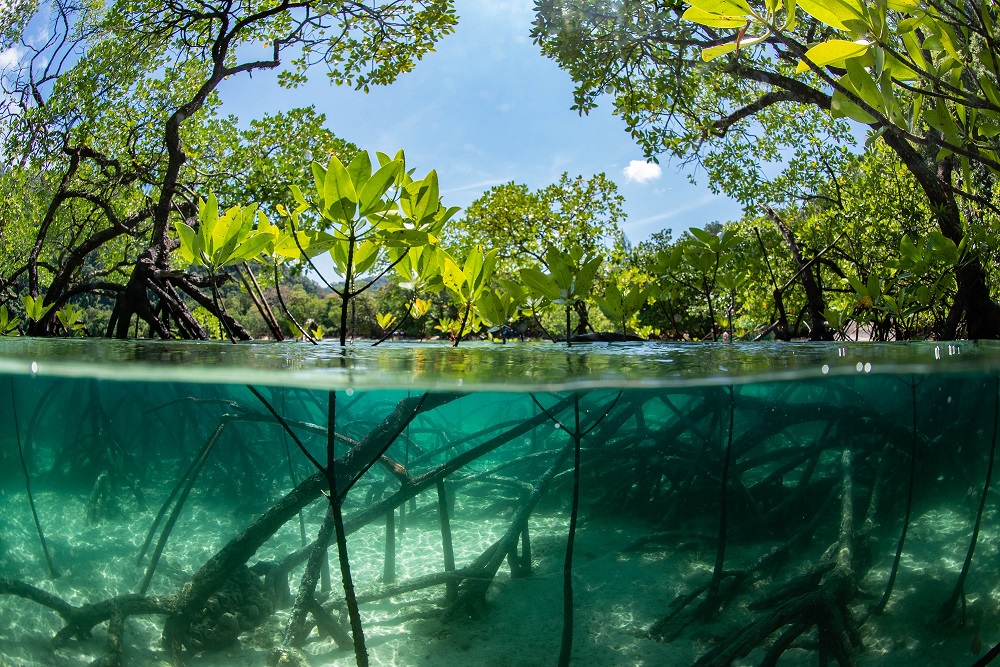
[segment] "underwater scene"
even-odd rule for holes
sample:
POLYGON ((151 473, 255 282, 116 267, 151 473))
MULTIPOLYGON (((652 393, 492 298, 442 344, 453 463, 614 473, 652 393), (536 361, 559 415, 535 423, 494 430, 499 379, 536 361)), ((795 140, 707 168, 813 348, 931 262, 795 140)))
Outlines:
POLYGON ((0 346, 0 665, 240 665, 624 665, 733 667, 755 665, 983 665, 1000 639, 1000 519, 993 474, 998 432, 1000 345, 969 342, 896 344, 637 344, 360 347, 11 339, 0 346))

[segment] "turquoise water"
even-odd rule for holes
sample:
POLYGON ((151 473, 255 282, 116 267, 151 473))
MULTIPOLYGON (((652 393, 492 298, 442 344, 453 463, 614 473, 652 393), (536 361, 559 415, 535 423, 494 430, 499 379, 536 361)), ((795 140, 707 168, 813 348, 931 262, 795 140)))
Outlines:
POLYGON ((12 339, 0 345, 0 627, 0 665, 165 665, 355 664, 363 651, 374 665, 550 665, 566 657, 575 665, 901 665, 970 665, 1000 641, 999 533, 993 476, 1000 346, 970 342, 884 345, 740 345, 418 346, 249 345, 12 339), (358 602, 348 605, 343 583, 345 562, 358 602), (346 560, 339 555, 334 517, 340 511, 346 560))

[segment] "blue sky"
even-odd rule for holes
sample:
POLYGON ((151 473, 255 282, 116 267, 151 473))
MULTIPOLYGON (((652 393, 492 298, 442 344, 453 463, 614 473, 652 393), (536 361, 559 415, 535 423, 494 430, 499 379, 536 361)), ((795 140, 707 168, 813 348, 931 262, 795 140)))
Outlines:
POLYGON ((339 136, 367 150, 391 153, 404 148, 408 164, 421 172, 437 169, 445 205, 465 207, 492 186, 515 180, 536 190, 556 181, 563 172, 586 177, 603 172, 618 184, 628 218, 623 231, 635 243, 664 228, 680 229, 738 218, 742 212, 736 202, 709 192, 702 172, 697 186, 689 184, 686 172, 664 160, 658 169, 645 166, 642 153, 626 132, 622 121, 610 113, 610 99, 586 117, 571 110, 573 84, 569 76, 541 54, 529 38, 533 0, 455 0, 460 19, 456 31, 439 42, 438 48, 390 86, 374 88, 368 94, 330 85, 318 69, 306 86, 291 92, 278 88, 267 75, 226 81, 220 89, 224 112, 239 115, 242 121, 284 108, 312 104, 327 115, 328 126, 339 136))

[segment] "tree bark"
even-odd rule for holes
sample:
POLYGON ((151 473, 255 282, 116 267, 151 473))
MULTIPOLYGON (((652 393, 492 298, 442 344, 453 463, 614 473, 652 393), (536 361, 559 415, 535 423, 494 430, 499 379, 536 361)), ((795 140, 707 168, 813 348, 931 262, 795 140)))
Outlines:
POLYGON ((828 341, 833 340, 832 332, 826 327, 825 302, 822 292, 815 278, 803 257, 797 240, 791 230, 770 206, 762 206, 774 222, 788 245, 797 269, 806 297, 811 324, 809 339, 813 341, 828 341))
MULTIPOLYGON (((1000 339, 1000 305, 991 297, 986 274, 979 256, 973 253, 955 267, 957 290, 951 310, 942 330, 937 333, 941 339, 949 340, 958 338, 960 334, 960 322, 964 314, 966 335, 974 339, 1000 339)), ((964 236, 961 214, 951 186, 953 163, 949 157, 939 161, 928 160, 916 149, 890 128, 883 135, 885 141, 896 153, 914 176, 928 198, 931 210, 935 212, 939 228, 943 235, 958 245, 964 236)))

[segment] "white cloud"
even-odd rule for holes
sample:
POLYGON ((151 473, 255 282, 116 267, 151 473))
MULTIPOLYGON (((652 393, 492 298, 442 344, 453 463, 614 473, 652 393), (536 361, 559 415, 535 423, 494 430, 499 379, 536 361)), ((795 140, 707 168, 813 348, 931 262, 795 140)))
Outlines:
MULTIPOLYGON (((660 223, 672 220, 724 199, 722 196, 710 193, 658 214, 636 220, 630 220, 623 225, 623 230, 630 239, 644 239, 664 226, 660 223)), ((692 218, 677 225, 666 225, 677 229, 685 229, 692 224, 704 222, 704 220, 692 218)))
POLYGON ((632 160, 627 167, 623 170, 623 174, 629 182, 635 182, 641 184, 660 178, 662 171, 659 165, 654 163, 637 160, 632 160))
POLYGON ((519 17, 533 17, 534 13, 534 4, 533 0, 477 0, 476 4, 470 4, 470 9, 474 8, 479 9, 489 14, 497 14, 508 17, 512 15, 519 17))
POLYGON ((12 47, 0 52, 0 70, 8 68, 16 65, 24 54, 24 50, 16 46, 12 47))
POLYGON ((510 179, 497 179, 493 179, 483 180, 443 190, 440 193, 442 196, 470 191, 485 191, 490 188, 510 181, 510 179))

